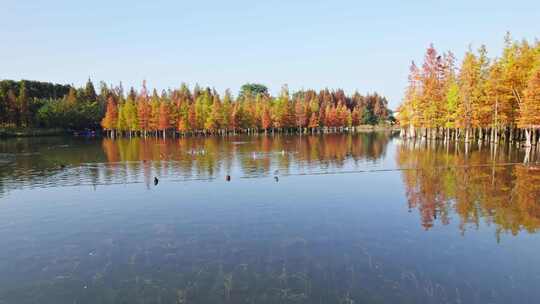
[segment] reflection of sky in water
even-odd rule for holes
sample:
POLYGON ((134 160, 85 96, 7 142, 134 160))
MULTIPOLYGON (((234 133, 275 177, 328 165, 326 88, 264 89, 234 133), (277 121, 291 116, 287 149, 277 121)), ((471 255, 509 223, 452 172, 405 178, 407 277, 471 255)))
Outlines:
MULTIPOLYGON (((40 154, 40 166, 35 162, 21 163, 19 156, 11 176, 19 178, 4 185, 11 187, 0 200, 0 303, 193 303, 354 303, 525 303, 540 296, 536 286, 540 279, 538 234, 532 233, 504 234, 499 243, 496 238, 497 222, 487 224, 481 211, 488 208, 478 194, 468 202, 482 217, 477 223, 465 223, 470 227, 463 233, 460 211, 455 209, 452 187, 429 186, 430 181, 441 182, 436 176, 444 176, 447 184, 464 176, 459 170, 430 175, 404 171, 317 175, 294 175, 300 173, 414 167, 464 163, 464 157, 448 157, 445 150, 409 147, 395 139, 382 138, 381 153, 369 155, 358 153, 331 160, 333 152, 320 153, 323 143, 306 150, 299 149, 297 141, 292 136, 293 145, 284 144, 290 156, 287 164, 279 160, 281 146, 275 144, 275 151, 257 150, 247 144, 232 145, 231 162, 221 156, 194 162, 181 158, 176 150, 169 150, 167 161, 158 163, 151 158, 135 159, 120 147, 113 165, 106 163, 112 157, 104 153, 101 143, 89 142, 70 145, 64 153, 40 154), (447 213, 450 220, 443 225, 438 219, 427 232, 421 224, 432 202, 439 215, 447 213), (144 159, 154 175, 162 177, 157 187, 144 185, 144 159), (268 164, 251 164, 252 150, 270 156, 268 164), (410 193, 425 193, 410 211, 410 193), (56 160, 64 160, 66 169, 51 169, 56 160), (24 175, 21 168, 48 171, 24 175), (442 196, 448 198, 450 206, 443 211, 442 196), (281 177, 277 184, 273 178, 275 170, 280 170, 281 177), (185 177, 204 179, 200 181, 178 182, 185 177), (222 176, 232 171, 232 182, 226 182, 222 176), (435 201, 430 200, 429 188, 437 193, 435 201), (56 187, 43 187, 52 180, 57 182, 56 187), (186 168, 190 168, 190 175, 180 175, 186 168), (301 153, 312 152, 310 160, 301 153)), ((497 186, 519 188, 519 179, 534 177, 533 171, 522 177, 511 168, 495 174, 497 186)), ((483 189, 486 170, 468 170, 470 190, 483 189)), ((488 150, 469 154, 467 161, 479 164, 491 158, 488 150)), ((518 160, 522 155, 500 151, 506 161, 518 160)), ((490 205, 494 212, 506 212, 505 208, 490 205)), ((217 151, 230 151, 216 142, 217 151)), ((360 144, 372 145, 375 139, 368 139, 360 144)))

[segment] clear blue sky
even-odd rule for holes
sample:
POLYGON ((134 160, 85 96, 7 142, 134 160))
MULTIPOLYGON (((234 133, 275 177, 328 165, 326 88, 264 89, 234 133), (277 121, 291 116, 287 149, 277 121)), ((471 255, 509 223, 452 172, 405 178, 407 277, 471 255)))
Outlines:
POLYGON ((89 76, 96 82, 102 80, 108 83, 139 87, 144 78, 151 87, 163 88, 176 87, 182 82, 212 86, 221 91, 230 87, 235 94, 244 82, 259 82, 268 86, 272 92, 278 92, 281 85, 287 83, 291 89, 308 88, 342 88, 349 92, 357 90, 363 93, 377 91, 389 97, 393 108, 400 102, 410 61, 421 60, 425 49, 432 41, 439 50, 452 50, 460 57, 471 43, 475 48, 482 43, 486 44, 492 56, 498 55, 506 31, 511 31, 515 38, 533 39, 540 36, 540 1, 528 1, 421 1, 417 0, 389 1, 238 1, 196 0, 190 1, 83 1, 1 1, 0 19, 0 78, 41 80, 82 85, 89 76))

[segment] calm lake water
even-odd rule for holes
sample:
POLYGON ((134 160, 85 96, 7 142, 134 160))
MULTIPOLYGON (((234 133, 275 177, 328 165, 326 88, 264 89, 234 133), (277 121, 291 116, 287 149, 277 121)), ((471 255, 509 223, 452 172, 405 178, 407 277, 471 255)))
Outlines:
POLYGON ((369 133, 352 135, 220 137, 169 139, 91 139, 61 138, 15 139, 0 141, 0 303, 372 303, 539 303, 540 297, 540 167, 533 152, 528 165, 522 164, 525 152, 514 147, 467 146, 429 142, 408 143, 387 133, 369 133))

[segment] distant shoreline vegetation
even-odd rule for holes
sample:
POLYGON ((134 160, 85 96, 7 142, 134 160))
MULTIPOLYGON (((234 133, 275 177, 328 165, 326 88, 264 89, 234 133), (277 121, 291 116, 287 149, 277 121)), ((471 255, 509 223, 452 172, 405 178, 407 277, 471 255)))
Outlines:
MULTIPOLYGON (((130 88, 126 94, 122 86, 112 87, 101 82, 98 94, 90 78, 84 87, 76 88, 72 86, 25 80, 0 80, 0 136, 39 136, 39 130, 72 131, 102 131, 110 137, 205 135, 222 135, 242 133, 314 133, 351 132, 368 129, 372 126, 390 126, 393 122, 393 117, 386 98, 376 93, 363 95, 357 92, 347 96, 343 90, 302 90, 291 93, 285 84, 278 96, 271 96, 264 85, 249 83, 242 86, 236 98, 227 89, 222 96, 214 89, 196 86, 192 89, 183 83, 178 89, 163 90, 160 94, 155 88, 150 94, 144 81, 141 90, 130 88)), ((40 133, 50 135, 54 131, 40 133)))

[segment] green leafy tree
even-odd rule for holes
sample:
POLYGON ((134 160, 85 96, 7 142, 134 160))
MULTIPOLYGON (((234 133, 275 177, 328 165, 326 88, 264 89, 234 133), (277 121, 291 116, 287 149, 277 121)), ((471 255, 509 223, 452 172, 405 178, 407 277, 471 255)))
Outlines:
POLYGON ((251 97, 253 98, 259 95, 268 95, 268 88, 265 86, 261 84, 255 83, 247 83, 243 85, 242 86, 239 93, 239 98, 241 99, 251 97))
POLYGON ((20 118, 19 124, 23 126, 28 126, 30 122, 29 101, 26 88, 25 81, 22 81, 20 87, 18 99, 19 115, 19 120, 20 118))
POLYGON ((97 100, 97 97, 95 89, 93 84, 90 78, 89 78, 85 86, 84 93, 84 95, 86 100, 92 102, 97 100))

